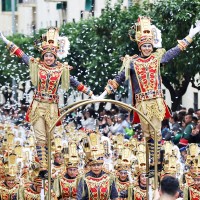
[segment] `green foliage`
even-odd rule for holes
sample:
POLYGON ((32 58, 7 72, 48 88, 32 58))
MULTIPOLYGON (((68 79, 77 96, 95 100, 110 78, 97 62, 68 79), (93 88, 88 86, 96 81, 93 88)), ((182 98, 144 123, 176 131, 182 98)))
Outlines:
MULTIPOLYGON (((177 45, 177 39, 182 39, 188 34, 190 27, 199 17, 200 4, 199 0, 168 0, 158 1, 155 5, 145 3, 142 7, 135 5, 126 9, 122 10, 120 2, 112 9, 109 0, 106 8, 99 18, 91 18, 87 20, 83 20, 77 23, 68 23, 60 28, 61 35, 67 35, 70 41, 70 54, 67 58, 63 60, 68 62, 74 68, 70 74, 77 76, 79 81, 87 84, 97 95, 103 91, 108 79, 113 78, 118 72, 121 66, 120 56, 131 55, 138 53, 137 45, 129 39, 128 33, 131 26, 133 26, 139 15, 150 15, 153 20, 153 24, 157 25, 162 31, 163 46, 168 50, 172 47, 177 45)), ((170 91, 173 102, 177 101, 177 105, 173 104, 175 110, 182 96, 185 92, 190 81, 194 79, 195 74, 200 71, 199 59, 200 55, 200 41, 198 36, 187 50, 171 62, 162 68, 163 83, 170 91)), ((23 80, 28 78, 28 72, 27 67, 22 64, 18 58, 10 57, 4 45, 0 44, 0 50, 2 53, 2 58, 0 64, 0 72, 2 75, 0 81, 1 84, 6 81, 11 82, 11 77, 15 77, 18 80, 23 80)), ((45 30, 41 30, 40 33, 30 38, 19 34, 12 37, 8 38, 15 43, 29 55, 39 57, 37 50, 33 47, 34 39, 38 39, 41 34, 45 30)))
POLYGON ((130 9, 122 11, 119 3, 113 10, 108 6, 101 16, 98 18, 93 18, 88 20, 84 20, 76 24, 69 23, 60 30, 64 33, 63 34, 68 36, 71 43, 71 47, 70 49, 71 55, 68 57, 69 61, 68 61, 75 69, 71 72, 78 76, 79 80, 85 83, 91 87, 96 93, 102 92, 105 86, 108 79, 114 77, 118 72, 121 66, 120 57, 126 54, 132 54, 138 48, 134 43, 130 41, 128 34, 129 29, 133 24, 137 18, 139 14, 142 14, 142 10, 137 6, 131 7, 130 9))

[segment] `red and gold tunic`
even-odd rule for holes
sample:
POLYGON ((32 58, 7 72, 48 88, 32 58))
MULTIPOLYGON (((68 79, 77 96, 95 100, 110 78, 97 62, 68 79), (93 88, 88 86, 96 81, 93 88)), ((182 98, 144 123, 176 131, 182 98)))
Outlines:
POLYGON ((190 187, 189 185, 189 199, 192 200, 199 200, 200 198, 200 189, 198 189, 195 185, 191 185, 190 187))
POLYGON ((143 189, 139 186, 137 186, 133 188, 134 192, 133 190, 134 194, 134 199, 132 200, 147 200, 146 192, 147 191, 143 189))
POLYGON ((52 178, 55 179, 58 177, 60 177, 64 169, 64 166, 62 165, 58 166, 54 165, 52 169, 52 178))
MULTIPOLYGON (((116 188, 118 192, 118 195, 120 195, 120 192, 126 190, 128 190, 130 183, 129 181, 123 182, 118 179, 117 179, 115 183, 116 183, 116 188)), ((128 198, 126 198, 117 198, 120 200, 124 200, 128 198)))
POLYGON ((110 178, 108 174, 103 174, 101 177, 97 178, 91 176, 87 176, 85 179, 86 185, 87 183, 89 198, 89 200, 99 200, 99 199, 103 200, 107 200, 109 199, 110 191, 109 192, 110 184, 110 178))
POLYGON ((76 199, 77 191, 77 181, 76 177, 75 179, 67 179, 67 178, 63 176, 60 180, 61 194, 62 198, 67 199, 65 200, 69 199, 71 200, 76 199))
POLYGON ((26 184, 24 189, 24 193, 23 196, 24 200, 40 200, 41 198, 41 193, 33 190, 31 186, 31 184, 26 184))
MULTIPOLYGON (((69 85, 76 87, 78 91, 85 93, 90 96, 92 95, 92 91, 85 86, 74 78, 69 74, 69 70, 71 67, 66 63, 61 63, 57 61, 51 66, 46 65, 42 60, 30 57, 24 53, 21 49, 11 42, 7 46, 11 53, 22 59, 24 63, 30 67, 30 75, 32 84, 38 89, 35 93, 33 101, 30 106, 26 115, 26 120, 33 124, 41 117, 44 119, 49 127, 53 124, 60 114, 58 108, 58 97, 57 92, 59 83, 61 82, 61 88, 66 91, 69 87, 69 85), (45 105, 49 103, 51 105, 45 105)), ((62 123, 58 121, 57 126, 58 126, 62 123)))
POLYGON ((9 200, 18 199, 19 189, 19 185, 18 183, 14 184, 12 188, 10 188, 5 184, 7 183, 3 182, 0 185, 0 200, 9 200))
MULTIPOLYGON (((136 104, 137 109, 146 113, 147 113, 147 117, 150 119, 154 116, 161 120, 162 121, 165 117, 168 118, 170 117, 170 113, 163 99, 163 93, 161 87, 162 79, 161 81, 160 66, 160 60, 163 53, 162 51, 159 52, 159 51, 152 54, 147 58, 143 58, 139 57, 133 60, 133 66, 134 66, 131 79, 132 87, 133 88, 134 87, 135 96, 136 104), (143 101, 147 101, 145 104, 141 105, 139 103, 143 101), (152 100, 150 105, 148 105, 147 100, 152 100), (155 99, 155 102, 152 101, 155 99)), ((135 122, 137 122, 138 117, 136 113, 135 114, 135 122)), ((144 123, 148 123, 145 120, 141 119, 144 123)))
POLYGON ((194 179, 192 177, 190 172, 186 172, 185 174, 185 178, 186 186, 188 186, 188 187, 194 183, 194 179))

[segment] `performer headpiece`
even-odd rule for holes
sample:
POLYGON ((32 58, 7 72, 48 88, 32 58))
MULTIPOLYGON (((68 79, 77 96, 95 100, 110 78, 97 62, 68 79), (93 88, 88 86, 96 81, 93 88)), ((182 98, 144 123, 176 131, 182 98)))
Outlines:
POLYGON ((131 164, 132 155, 132 151, 129 146, 124 146, 124 147, 121 152, 121 156, 120 154, 118 159, 117 161, 117 165, 116 163, 115 168, 117 171, 126 170, 126 171, 130 170, 131 164))
POLYGON ((6 163, 4 163, 5 176, 12 180, 15 179, 18 172, 17 163, 16 164, 17 160, 17 155, 14 153, 12 153, 8 155, 8 159, 6 163))
POLYGON ((69 41, 67 37, 59 37, 59 31, 58 29, 54 27, 50 27, 45 34, 42 35, 40 40, 36 40, 35 43, 35 45, 39 51, 41 51, 42 56, 46 53, 52 53, 55 57, 59 57, 61 59, 67 56, 69 49, 69 45, 70 45, 69 41))
POLYGON ((103 165, 104 161, 103 159, 104 153, 104 147, 102 143, 100 141, 100 134, 98 133, 91 133, 85 138, 83 138, 83 148, 86 155, 86 162, 90 165, 97 163, 102 163, 103 165))
POLYGON ((151 25, 151 18, 146 16, 139 16, 138 20, 129 32, 130 39, 137 42, 139 48, 144 44, 149 43, 147 44, 152 44, 152 46, 156 48, 161 47, 161 31, 158 29, 153 25, 151 25), (135 38, 134 38, 133 34, 134 35, 135 33, 135 38))
POLYGON ((188 153, 186 161, 186 165, 189 165, 190 169, 190 172, 193 177, 200 177, 200 153, 199 149, 198 144, 192 143, 194 144, 189 144, 189 145, 188 153))
POLYGON ((78 167, 80 160, 77 150, 77 146, 76 141, 73 140, 68 143, 69 152, 68 156, 66 160, 66 168, 78 168, 78 167))

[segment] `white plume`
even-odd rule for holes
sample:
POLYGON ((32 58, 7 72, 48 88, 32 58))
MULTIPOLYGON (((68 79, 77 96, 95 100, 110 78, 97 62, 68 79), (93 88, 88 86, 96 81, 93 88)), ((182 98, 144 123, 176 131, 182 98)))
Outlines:
POLYGON ((57 55, 59 59, 61 59, 67 57, 67 56, 69 52, 70 47, 70 43, 67 37, 65 36, 61 37, 58 38, 59 49, 57 55))
POLYGON ((150 26, 152 27, 152 31, 154 40, 154 48, 161 48, 162 46, 161 29, 160 31, 155 25, 150 26))

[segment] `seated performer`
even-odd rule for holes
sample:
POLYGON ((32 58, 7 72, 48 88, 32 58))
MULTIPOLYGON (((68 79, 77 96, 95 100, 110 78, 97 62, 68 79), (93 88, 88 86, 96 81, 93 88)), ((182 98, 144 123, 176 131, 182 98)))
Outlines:
POLYGON ((87 140, 89 142, 84 141, 84 151, 87 157, 87 162, 89 166, 90 170, 83 175, 78 185, 77 200, 107 200, 111 199, 112 200, 116 200, 118 196, 118 195, 114 181, 114 178, 108 173, 103 169, 103 162, 104 164, 103 157, 104 152, 103 149, 104 149, 103 144, 100 144, 100 135, 95 133, 90 133, 88 137, 83 139, 83 140, 87 140))
MULTIPOLYGON (((69 40, 65 37, 59 37, 59 33, 57 28, 49 28, 46 34, 42 35, 41 39, 36 41, 35 45, 41 53, 41 59, 37 58, 30 57, 26 54, 18 47, 13 43, 6 39, 0 31, 0 38, 5 42, 10 53, 15 55, 22 59, 25 64, 30 67, 30 75, 32 83, 36 88, 33 100, 27 112, 26 116, 26 120, 32 124, 36 138, 36 147, 38 156, 40 160, 41 168, 41 177, 45 177, 47 170, 47 155, 48 151, 47 146, 47 140, 50 128, 56 120, 60 114, 59 112, 58 105, 59 97, 57 93, 60 81, 61 81, 61 88, 66 91, 70 85, 78 89, 77 90, 87 94, 87 95, 92 96, 92 91, 79 82, 73 77, 69 75, 69 70, 72 68, 66 63, 61 63, 57 60, 58 56, 60 58, 66 57, 69 49, 69 40)), ((56 124, 59 126, 61 122, 56 124)))

